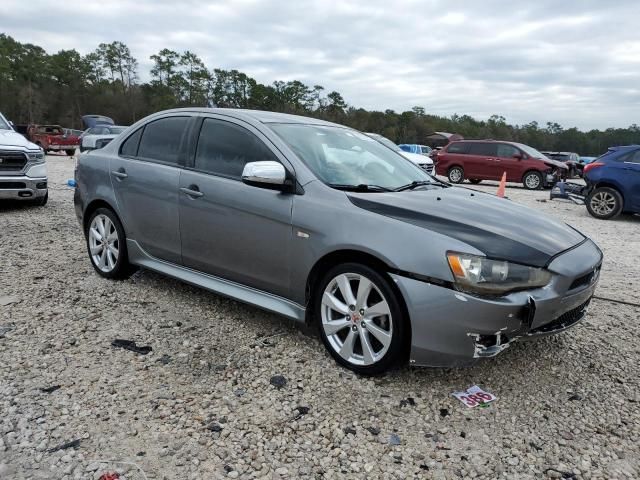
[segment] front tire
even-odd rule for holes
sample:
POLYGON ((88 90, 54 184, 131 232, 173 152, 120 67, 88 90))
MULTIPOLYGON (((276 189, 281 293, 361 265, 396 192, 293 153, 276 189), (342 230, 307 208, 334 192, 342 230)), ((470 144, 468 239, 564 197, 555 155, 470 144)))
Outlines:
POLYGON ((615 218, 622 212, 623 206, 623 198, 617 190, 609 187, 600 187, 595 189, 588 195, 585 203, 588 211, 593 217, 604 220, 615 218))
POLYGON ((375 270, 367 266, 354 263, 347 263, 332 268, 324 277, 316 289, 314 306, 320 338, 332 357, 341 365, 361 375, 374 375, 384 372, 399 362, 402 357, 405 331, 403 310, 400 305, 397 295, 387 280, 375 270))
POLYGON ((447 175, 450 182, 455 184, 459 184, 463 182, 464 180, 464 171, 462 167, 458 166, 454 166, 449 169, 447 175))
POLYGON ((116 214, 108 208, 100 208, 93 212, 88 222, 85 234, 88 253, 93 267, 100 276, 112 279, 126 279, 133 273, 134 269, 129 262, 124 229, 116 214))
POLYGON ((543 187, 543 178, 541 173, 537 171, 529 171, 524 175, 523 180, 523 184, 526 189, 531 190, 537 190, 543 187))

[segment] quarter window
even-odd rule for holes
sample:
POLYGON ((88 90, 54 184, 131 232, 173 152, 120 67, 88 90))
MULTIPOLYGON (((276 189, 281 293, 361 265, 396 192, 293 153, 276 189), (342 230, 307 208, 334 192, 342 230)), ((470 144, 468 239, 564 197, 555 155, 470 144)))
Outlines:
POLYGON ((133 157, 137 156, 138 152, 138 148, 141 136, 142 136, 143 128, 140 128, 126 139, 123 143, 121 147, 120 154, 124 156, 133 157))
POLYGON ((143 158, 168 163, 175 164, 179 164, 179 157, 181 141, 187 125, 189 117, 167 117, 148 123, 144 128, 140 141, 137 156, 143 158))
POLYGON ((624 160, 626 162, 640 164, 640 150, 636 150, 636 151, 629 154, 628 154, 624 160))
POLYGON ((468 151, 468 147, 469 145, 465 143, 452 143, 447 149, 447 153, 458 154, 466 154, 468 151))
POLYGON ((201 130, 196 151, 195 168, 210 173, 240 179, 245 163, 268 160, 278 161, 275 156, 259 138, 244 128, 228 122, 209 118, 204 120, 201 130))

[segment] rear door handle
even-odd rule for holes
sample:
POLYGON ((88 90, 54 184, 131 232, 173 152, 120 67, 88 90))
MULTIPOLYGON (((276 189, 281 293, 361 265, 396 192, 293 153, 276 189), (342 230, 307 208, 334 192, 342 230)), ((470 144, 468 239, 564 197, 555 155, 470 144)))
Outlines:
POLYGON ((110 172, 114 175, 114 176, 120 179, 124 179, 128 177, 128 175, 124 169, 125 168, 119 168, 118 170, 110 172))
POLYGON ((199 198, 205 195, 202 193, 197 185, 190 185, 188 188, 184 187, 180 187, 180 191, 193 198, 199 198))

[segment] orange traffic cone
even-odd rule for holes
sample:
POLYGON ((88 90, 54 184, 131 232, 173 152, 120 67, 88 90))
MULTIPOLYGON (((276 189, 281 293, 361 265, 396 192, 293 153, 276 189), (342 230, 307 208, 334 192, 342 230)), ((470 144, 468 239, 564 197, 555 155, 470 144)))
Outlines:
POLYGON ((505 194, 506 182, 506 172, 505 170, 502 177, 498 188, 497 195, 499 197, 504 198, 505 194))

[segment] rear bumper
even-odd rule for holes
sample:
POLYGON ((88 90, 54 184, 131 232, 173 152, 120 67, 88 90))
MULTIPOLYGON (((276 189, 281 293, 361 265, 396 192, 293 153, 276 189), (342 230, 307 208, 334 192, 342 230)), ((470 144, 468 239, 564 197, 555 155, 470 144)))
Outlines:
POLYGON ((594 243, 589 240, 578 247, 556 258, 548 268, 555 274, 552 282, 544 288, 514 293, 498 298, 481 298, 417 280, 392 274, 392 278, 400 290, 406 302, 410 317, 412 334, 410 360, 412 365, 444 367, 467 365, 479 358, 495 356, 509 346, 513 341, 558 333, 572 327, 585 317, 588 305, 597 285, 602 255, 594 243))
POLYGON ((0 199, 28 200, 38 198, 45 196, 48 190, 47 185, 47 177, 36 178, 25 176, 0 176, 0 199))
POLYGON ((47 150, 55 151, 59 151, 74 150, 76 149, 80 146, 76 144, 70 145, 59 145, 55 144, 57 145, 48 145, 47 150))

